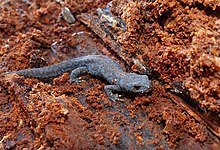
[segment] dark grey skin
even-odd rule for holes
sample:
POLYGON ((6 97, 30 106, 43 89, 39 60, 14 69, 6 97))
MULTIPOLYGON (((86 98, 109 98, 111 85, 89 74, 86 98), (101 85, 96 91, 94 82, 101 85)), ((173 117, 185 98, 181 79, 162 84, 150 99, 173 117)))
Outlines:
POLYGON ((90 55, 86 56, 80 57, 75 58, 50 66, 39 68, 35 68, 22 70, 14 72, 12 72, 22 76, 34 78, 51 78, 56 77, 64 73, 65 72, 71 72, 70 75, 70 83, 75 82, 80 82, 79 78, 78 77, 80 74, 89 73, 94 76, 101 77, 107 81, 112 85, 105 85, 104 89, 109 97, 110 99, 114 101, 119 99, 118 94, 113 94, 113 92, 120 91, 132 93, 145 93, 150 91, 151 89, 151 81, 149 80, 147 75, 141 75, 134 73, 128 73, 124 71, 123 70, 119 64, 108 57, 103 55, 90 55))

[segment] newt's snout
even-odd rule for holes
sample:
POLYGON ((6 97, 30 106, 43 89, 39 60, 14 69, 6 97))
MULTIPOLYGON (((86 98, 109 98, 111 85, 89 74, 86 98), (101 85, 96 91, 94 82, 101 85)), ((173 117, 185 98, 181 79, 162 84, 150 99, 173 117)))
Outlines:
POLYGON ((146 84, 145 89, 143 93, 147 93, 151 91, 152 89, 151 81, 149 80, 148 79, 147 86, 146 84))
POLYGON ((148 77, 147 80, 140 80, 137 84, 136 82, 133 86, 133 91, 136 93, 143 93, 141 94, 146 93, 147 93, 151 91, 152 90, 151 86, 151 82, 149 79, 148 81, 148 77))

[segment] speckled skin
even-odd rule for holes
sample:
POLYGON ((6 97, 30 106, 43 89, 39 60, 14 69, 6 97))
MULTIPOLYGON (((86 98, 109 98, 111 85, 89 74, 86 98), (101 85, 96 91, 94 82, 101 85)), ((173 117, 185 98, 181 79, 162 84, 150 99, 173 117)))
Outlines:
POLYGON ((120 66, 116 61, 114 61, 106 56, 102 55, 89 55, 87 56, 79 57, 46 67, 40 68, 35 68, 22 70, 15 72, 16 74, 21 75, 26 77, 43 78, 51 78, 56 77, 64 73, 65 72, 71 72, 70 77, 70 83, 75 82, 79 82, 78 75, 82 74, 83 73, 90 73, 91 75, 101 77, 108 81, 111 85, 106 85, 104 88, 106 92, 111 100, 115 100, 119 99, 117 94, 113 94, 113 92, 117 91, 121 91, 135 93, 143 93, 147 92, 151 90, 151 83, 147 75, 141 75, 134 73, 126 73, 120 66))

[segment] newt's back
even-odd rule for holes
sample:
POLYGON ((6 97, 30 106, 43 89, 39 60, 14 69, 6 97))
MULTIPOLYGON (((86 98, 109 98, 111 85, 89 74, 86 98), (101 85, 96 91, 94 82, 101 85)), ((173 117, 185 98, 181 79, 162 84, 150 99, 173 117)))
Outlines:
POLYGON ((108 81, 110 82, 116 78, 119 78, 122 74, 123 76, 124 72, 121 68, 119 64, 106 56, 102 55, 87 55, 89 56, 85 56, 79 57, 64 61, 60 63, 45 67, 39 68, 34 68, 22 70, 15 72, 16 74, 21 75, 26 77, 43 78, 51 78, 56 77, 64 73, 65 72, 69 72, 77 68, 82 67, 86 67, 88 70, 88 72, 95 76, 99 76, 104 78, 108 81))

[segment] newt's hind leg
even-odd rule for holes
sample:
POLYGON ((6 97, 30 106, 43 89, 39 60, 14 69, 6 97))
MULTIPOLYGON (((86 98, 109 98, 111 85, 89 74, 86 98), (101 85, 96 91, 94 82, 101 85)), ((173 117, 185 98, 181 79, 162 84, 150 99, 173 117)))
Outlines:
POLYGON ((81 74, 88 73, 88 71, 87 67, 80 67, 78 68, 77 68, 73 70, 72 71, 70 75, 70 84, 74 82, 79 83, 82 81, 77 77, 81 74))

